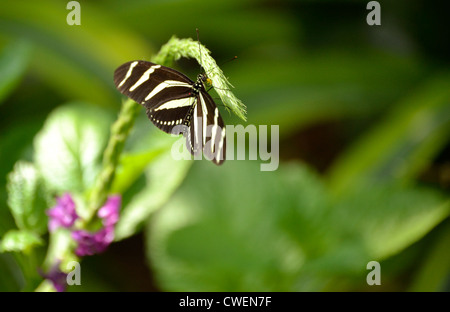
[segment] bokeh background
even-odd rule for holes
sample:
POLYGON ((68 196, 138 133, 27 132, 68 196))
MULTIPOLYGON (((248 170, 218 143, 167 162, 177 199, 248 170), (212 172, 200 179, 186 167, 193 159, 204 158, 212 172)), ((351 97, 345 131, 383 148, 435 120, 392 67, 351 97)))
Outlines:
MULTIPOLYGON (((52 133, 51 122, 64 113, 83 130, 83 122, 98 122, 93 135, 83 138, 103 148, 123 98, 113 86, 113 71, 122 63, 137 59, 149 60, 171 36, 196 39, 196 27, 202 41, 219 64, 237 55, 238 60, 224 64, 221 68, 234 86, 235 95, 247 105, 248 122, 239 120, 219 105, 226 124, 280 125, 280 167, 274 172, 260 172, 260 161, 228 161, 220 168, 207 161, 176 162, 162 152, 146 163, 141 174, 123 191, 122 218, 116 233, 117 241, 103 254, 82 259, 82 285, 69 287, 69 291, 448 291, 450 287, 450 139, 450 36, 448 24, 448 4, 444 1, 407 0, 381 1, 381 26, 367 26, 367 1, 275 1, 239 0, 217 1, 183 1, 109 0, 81 1, 81 26, 69 26, 66 22, 68 0, 2 1, 0 14, 0 236, 16 226, 8 208, 6 187, 8 174, 18 160, 33 162, 47 175, 51 174, 55 195, 60 195, 67 183, 65 167, 55 166, 45 134, 52 133), (370 286, 366 284, 367 263, 373 260, 381 262, 381 286, 370 286)), ((125 150, 126 155, 150 152, 175 140, 154 129, 142 110, 125 150)), ((20 290, 31 286, 13 253, 0 253, 0 290, 20 290)), ((194 79, 200 70, 195 61, 183 60, 173 65, 194 79)), ((93 175, 80 184, 70 178, 72 191, 83 192, 93 175)), ((37 250, 38 257, 45 253, 45 244, 37 250)))

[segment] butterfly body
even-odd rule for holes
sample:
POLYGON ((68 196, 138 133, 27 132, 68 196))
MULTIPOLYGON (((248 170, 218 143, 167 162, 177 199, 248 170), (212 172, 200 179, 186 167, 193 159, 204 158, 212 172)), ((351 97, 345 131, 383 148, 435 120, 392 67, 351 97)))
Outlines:
POLYGON ((204 74, 199 74, 195 82, 183 74, 171 68, 145 61, 132 61, 119 66, 114 73, 114 83, 120 92, 145 107, 148 118, 160 129, 168 133, 173 133, 178 129, 184 127, 182 132, 186 139, 188 148, 193 155, 203 152, 205 156, 218 165, 222 164, 225 159, 225 126, 218 109, 212 98, 205 89, 205 84, 210 84, 210 79, 204 74))

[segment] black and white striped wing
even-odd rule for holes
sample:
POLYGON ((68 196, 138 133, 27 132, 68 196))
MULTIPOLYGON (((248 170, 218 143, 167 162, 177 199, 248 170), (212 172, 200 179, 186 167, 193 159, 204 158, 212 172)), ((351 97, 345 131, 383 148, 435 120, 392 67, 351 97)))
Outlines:
POLYGON ((149 118, 156 126, 167 133, 171 133, 174 126, 182 124, 191 107, 195 102, 196 99, 192 92, 194 82, 181 73, 170 68, 145 61, 132 61, 124 64, 117 68, 114 74, 114 82, 118 90, 123 94, 146 107, 146 111, 149 118))
POLYGON ((218 109, 211 96, 203 89, 197 96, 197 104, 193 111, 189 128, 189 134, 186 142, 188 147, 193 155, 203 152, 206 158, 213 161, 215 164, 220 165, 225 161, 226 143, 225 136, 225 126, 218 109))
POLYGON ((145 61, 131 61, 117 68, 114 74, 114 83, 120 92, 145 107, 149 119, 159 128, 168 133, 173 133, 173 128, 178 125, 184 125, 190 128, 185 133, 187 146, 193 156, 203 151, 205 157, 219 165, 225 161, 225 126, 218 109, 210 95, 206 91, 200 81, 195 83, 183 74, 170 68, 145 61))

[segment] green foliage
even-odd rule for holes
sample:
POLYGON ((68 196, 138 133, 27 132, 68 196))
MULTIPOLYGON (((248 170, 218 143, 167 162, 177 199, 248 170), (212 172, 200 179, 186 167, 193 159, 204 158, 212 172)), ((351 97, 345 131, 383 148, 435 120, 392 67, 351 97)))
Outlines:
POLYGON ((326 52, 318 53, 303 51, 290 51, 286 57, 280 58, 275 57, 269 58, 264 54, 254 56, 239 65, 239 69, 231 68, 237 71, 229 73, 239 85, 239 90, 248 106, 248 110, 252 110, 251 118, 261 124, 281 124, 280 133, 285 136, 294 131, 332 120, 366 120, 384 111, 392 103, 400 101, 403 95, 410 91, 411 85, 427 74, 426 68, 417 59, 401 57, 394 54, 381 53, 370 50, 360 53, 356 51, 348 51, 344 52, 338 47, 329 47, 326 52), (264 75, 259 75, 256 79, 253 74, 259 71, 262 64, 270 61, 271 65, 264 67, 264 75), (260 85, 266 86, 261 90, 260 85))
POLYGON ((112 120, 111 115, 102 110, 83 103, 73 103, 55 110, 49 117, 34 142, 36 165, 51 188, 59 192, 63 192, 68 190, 81 192, 91 187, 100 169, 100 162, 109 134, 109 125, 112 120))
POLYGON ((134 133, 129 137, 125 151, 121 158, 112 187, 110 192, 123 194, 124 202, 120 220, 116 227, 116 240, 120 240, 130 236, 138 231, 153 212, 164 205, 186 176, 191 165, 191 161, 174 161, 171 156, 171 145, 179 138, 173 138, 151 127, 146 117, 142 116, 137 121, 134 133))
POLYGON ((21 269, 18 265, 14 258, 11 254, 0 253, 0 286, 3 291, 17 291, 17 289, 22 289, 25 282, 21 269))
MULTIPOLYGON (((44 0, 38 1, 13 1, 0 10, 0 290, 52 290, 37 273, 37 267, 48 269, 56 259, 73 260, 73 241, 68 230, 47 235, 47 211, 64 191, 72 193, 81 216, 88 219, 108 194, 115 193, 122 195, 122 213, 116 231, 117 251, 83 261, 83 286, 73 286, 69 290, 141 290, 139 281, 154 281, 136 270, 143 261, 132 237, 144 229, 146 261, 156 279, 150 290, 224 291, 399 290, 425 291, 448 290, 450 263, 448 150, 450 133, 450 86, 449 47, 439 35, 446 26, 447 13, 420 0, 382 3, 382 27, 370 27, 365 24, 365 3, 350 1, 282 1, 276 5, 248 0, 212 1, 135 1, 105 0, 81 3, 81 26, 67 26, 65 2, 44 0), (237 55, 239 60, 220 66, 247 108, 248 124, 280 126, 280 166, 276 172, 260 172, 257 162, 228 160, 220 167, 204 162, 176 161, 171 158, 171 146, 177 139, 159 131, 149 122, 140 106, 131 102, 129 114, 121 114, 114 125, 122 97, 113 86, 113 69, 127 61, 141 59, 165 63, 199 53, 195 29, 199 30, 203 68, 214 78, 216 64, 205 56, 210 54, 219 65, 237 55), (382 286, 366 285, 366 263, 373 260, 382 262, 382 286), (158 55, 154 53, 170 39, 184 44, 181 52, 166 45, 158 55)), ((171 64, 194 79, 201 68, 182 59, 171 64)), ((229 99, 216 100, 226 125, 243 122, 225 111, 229 99)), ((226 94, 229 85, 211 92, 226 94)))
MULTIPOLYGON (((142 184, 123 210, 119 222, 116 227, 116 241, 135 234, 150 216, 154 212, 169 200, 170 197, 185 177, 191 164, 189 161, 174 161, 171 154, 171 147, 168 143, 173 143, 173 139, 169 141, 165 138, 161 140, 167 142, 164 147, 155 147, 148 152, 144 153, 128 153, 123 155, 122 162, 121 172, 115 180, 116 185, 128 183, 132 181, 136 182, 137 172, 140 176, 144 171, 144 176, 142 184)), ((150 139, 155 142, 156 136, 150 139)), ((121 189, 113 188, 113 191, 121 189)))
POLYGON ((330 180, 333 188, 338 192, 344 189, 350 189, 362 183, 380 183, 394 179, 408 180, 417 176, 433 159, 438 152, 448 143, 447 139, 450 135, 450 77, 447 73, 434 78, 428 82, 420 89, 401 101, 379 125, 364 136, 338 160, 332 169, 330 180))
POLYGON ((439 193, 419 188, 407 188, 396 185, 380 185, 365 189, 354 189, 348 197, 335 201, 317 175, 311 172, 307 167, 296 164, 285 164, 273 173, 260 172, 254 164, 247 162, 234 162, 225 165, 221 171, 202 164, 195 167, 178 192, 148 225, 148 255, 155 268, 159 282, 166 289, 178 291, 265 291, 338 290, 331 282, 346 276, 359 276, 361 287, 365 281, 365 264, 372 260, 382 260, 413 244, 450 214, 450 202, 439 193))
POLYGON ((449 270, 450 255, 447 251, 450 243, 450 227, 448 227, 441 232, 439 238, 433 245, 423 264, 417 274, 412 284, 408 290, 413 291, 428 291, 431 289, 444 289, 446 281, 446 275, 441 273, 449 270))
POLYGON ((137 37, 131 32, 124 30, 118 19, 103 13, 103 8, 83 2, 83 20, 85 24, 79 29, 70 28, 66 23, 66 16, 68 12, 65 8, 66 3, 52 0, 45 0, 38 3, 33 1, 16 1, 8 5, 8 9, 0 11, 0 39, 21 37, 34 45, 30 66, 33 73, 46 84, 52 87, 56 94, 69 95, 69 98, 86 101, 105 106, 110 106, 117 97, 114 93, 110 69, 135 55, 148 55, 152 51, 142 38, 137 37))
POLYGON ((43 179, 33 165, 25 162, 18 162, 15 166, 13 172, 9 174, 7 187, 8 193, 8 205, 18 228, 22 230, 27 230, 41 234, 45 233, 47 225, 47 218, 44 212, 48 207, 51 201, 43 179))
POLYGON ((24 230, 20 231, 15 230, 11 230, 4 235, 1 241, 0 246, 0 252, 24 252, 25 254, 29 254, 32 248, 39 245, 42 245, 43 243, 42 239, 33 232, 24 230))
POLYGON ((16 41, 9 45, 4 49, 0 55, 0 105, 3 101, 15 87, 19 84, 20 80, 24 74, 28 64, 30 53, 30 44, 26 41, 16 41))

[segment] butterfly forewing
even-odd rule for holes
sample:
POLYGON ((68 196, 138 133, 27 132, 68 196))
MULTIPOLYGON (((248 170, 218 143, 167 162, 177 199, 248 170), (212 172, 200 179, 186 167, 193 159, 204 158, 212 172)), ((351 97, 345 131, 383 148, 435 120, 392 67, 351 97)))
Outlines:
POLYGON ((168 79, 164 70, 159 70, 161 66, 149 62, 139 61, 132 61, 124 64, 117 68, 114 74, 114 82, 118 90, 123 94, 129 97, 138 103, 143 104, 147 101, 144 99, 148 96, 149 92, 161 83, 168 79), (158 70, 159 74, 156 73, 158 70))
POLYGON ((114 83, 120 92, 145 107, 149 119, 160 129, 168 133, 172 133, 175 126, 180 125, 186 126, 184 133, 188 148, 193 155, 203 152, 207 158, 219 165, 225 161, 225 126, 214 101, 204 88, 200 78, 195 83, 183 74, 173 69, 145 61, 130 61, 117 68, 114 74, 114 83))

